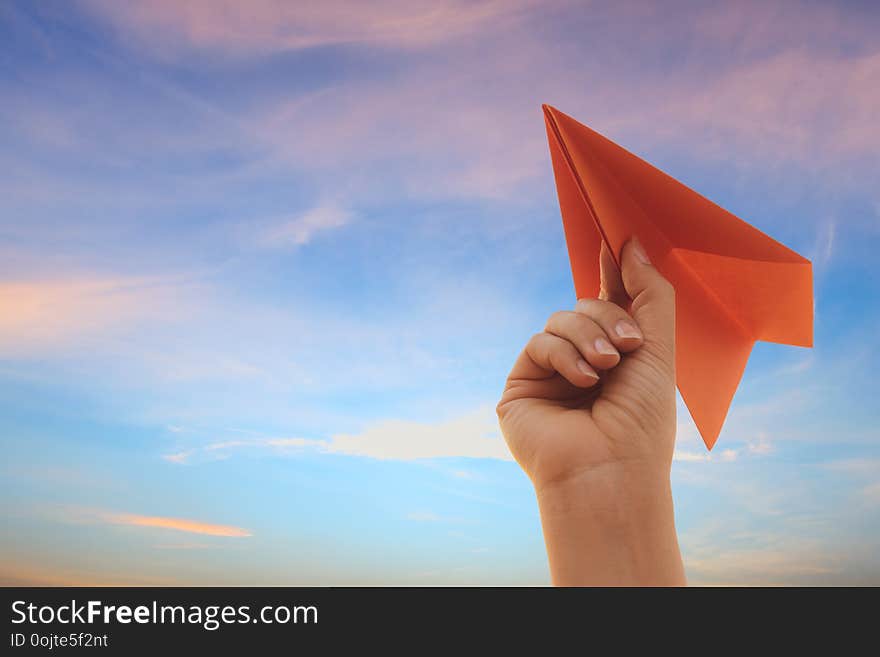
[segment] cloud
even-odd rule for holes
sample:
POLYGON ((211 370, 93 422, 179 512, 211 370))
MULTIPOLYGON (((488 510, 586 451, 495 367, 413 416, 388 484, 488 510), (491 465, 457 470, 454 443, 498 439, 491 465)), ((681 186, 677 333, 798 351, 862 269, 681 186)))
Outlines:
POLYGON ((737 451, 733 449, 723 449, 720 454, 720 460, 724 462, 730 462, 736 460, 738 455, 737 451))
POLYGON ((773 452, 774 448, 768 439, 766 433, 762 432, 759 432, 757 438, 748 442, 746 447, 747 451, 751 454, 764 456, 773 452))
POLYGON ((45 559, 35 558, 34 554, 22 554, 14 556, 9 555, 0 560, 0 586, 80 586, 165 586, 180 585, 180 580, 168 577, 129 572, 125 573, 115 573, 106 568, 101 571, 86 567, 82 569, 63 565, 59 563, 50 563, 45 559))
POLYGON ((684 462, 707 462, 711 461, 730 462, 735 461, 738 456, 738 451, 733 449, 723 449, 720 453, 714 455, 707 451, 703 452, 699 452, 675 449, 673 456, 673 461, 684 462))
POLYGON ((78 340, 130 328, 147 319, 174 318, 183 304, 177 305, 184 286, 179 282, 163 277, 80 277, 73 275, 69 278, 60 278, 29 280, 0 280, 0 356, 22 356, 32 352, 65 347, 78 340))
POLYGON ((711 461, 711 455, 707 450, 705 453, 701 452, 696 452, 681 450, 674 450, 673 461, 688 462, 696 462, 711 461))
POLYGON ((126 513, 101 512, 97 515, 102 521, 111 524, 165 529, 188 533, 222 537, 248 537, 253 535, 249 530, 233 526, 221 525, 177 518, 153 516, 148 516, 126 513))
POLYGON ((316 234, 326 232, 344 226, 349 223, 352 217, 351 213, 332 204, 317 206, 302 214, 289 220, 282 221, 260 229, 255 240, 257 245, 267 248, 288 248, 301 246, 310 242, 316 234))
POLYGON ((190 448, 161 456, 164 460, 177 464, 185 464, 198 455, 210 455, 214 459, 222 459, 227 457, 229 453, 236 450, 255 449, 270 449, 281 452, 304 448, 322 449, 328 444, 324 441, 301 438, 253 438, 247 439, 227 440, 209 443, 200 447, 190 448))
POLYGON ((192 455, 192 450, 185 450, 179 452, 163 455, 162 458, 167 461, 178 464, 185 463, 188 458, 192 455))
POLYGON ((161 54, 160 47, 169 50, 206 49, 239 55, 261 54, 331 45, 365 43, 380 46, 407 48, 425 47, 467 36, 517 15, 524 7, 538 3, 519 0, 493 0, 478 2, 463 0, 381 0, 364 4, 338 0, 325 0, 320 3, 292 3, 281 0, 251 0, 245 5, 235 0, 155 0, 143 3, 120 3, 113 0, 87 0, 86 5, 125 33, 152 47, 155 54, 161 54))
MULTIPOLYGON (((549 101, 648 157, 670 148, 700 163, 712 158, 763 172, 822 171, 830 185, 849 178, 864 180, 865 160, 880 150, 874 119, 880 103, 880 57, 872 47, 874 32, 841 9, 784 3, 783 8, 750 2, 735 11, 723 6, 655 8, 593 4, 588 12, 578 3, 494 2, 383 2, 379 4, 321 3, 313 7, 263 0, 245 10, 236 2, 140 2, 136 8, 108 0, 96 0, 86 5, 143 46, 210 75, 216 70, 188 50, 209 49, 213 55, 263 54, 318 45, 358 44, 370 54, 378 47, 437 47, 429 52, 398 57, 392 67, 365 58, 366 74, 324 76, 305 87, 289 87, 275 76, 255 88, 246 105, 206 93, 195 84, 182 88, 170 78, 149 81, 148 92, 167 112, 143 117, 133 132, 126 112, 105 113, 105 103, 92 107, 71 126, 68 107, 62 116, 48 100, 14 107, 9 121, 37 121, 30 131, 36 140, 50 135, 113 134, 113 138, 74 145, 73 153, 143 163, 194 156, 197 173, 183 191, 173 177, 174 198, 234 181, 247 183, 265 176, 302 179, 320 196, 343 188, 352 206, 389 197, 479 199, 525 202, 553 198, 540 103, 549 101), (203 166, 206 157, 218 152, 229 153, 237 164, 217 173, 203 166), (669 57, 676 43, 701 56, 669 57), (621 34, 641 35, 626 51, 620 51, 621 34), (848 49, 821 47, 846 33, 848 49), (856 166, 839 166, 854 157, 856 166)), ((311 231, 295 224, 275 236, 289 246, 311 231)), ((145 106, 141 97, 113 96, 126 110, 145 106)), ((38 198, 60 191, 57 178, 34 189, 38 198)), ((75 87, 77 97, 97 96, 104 90, 98 84, 92 93, 75 87)), ((115 180, 113 191, 100 196, 116 199, 121 191, 115 180)), ((31 172, 14 186, 33 185, 31 172)), ((70 190, 72 199, 95 196, 70 190)))
POLYGON ((378 459, 410 460, 430 458, 461 457, 513 460, 500 432, 495 414, 491 409, 482 408, 464 416, 447 421, 433 424, 402 420, 388 420, 378 423, 358 434, 339 434, 333 436, 326 450, 331 453, 368 457, 378 459))
POLYGON ((819 551, 813 552, 791 549, 732 549, 715 545, 716 554, 688 554, 685 560, 686 568, 692 583, 703 585, 723 585, 756 586, 803 584, 814 582, 820 577, 828 577, 840 573, 832 555, 819 551))
MULTIPOLYGON (((247 449, 269 449, 283 453, 293 450, 309 449, 325 454, 363 457, 385 460, 401 460, 405 461, 440 458, 477 458, 513 460, 500 431, 495 413, 487 406, 450 420, 433 423, 404 420, 382 420, 355 434, 335 434, 326 440, 302 438, 276 438, 266 437, 220 441, 164 455, 165 460, 182 465, 197 455, 207 455, 247 449)), ((473 476, 466 471, 456 471, 455 476, 464 478, 473 476)))
MULTIPOLYGON (((538 182, 548 182, 546 145, 539 105, 548 100, 613 138, 646 154, 669 148, 696 161, 715 160, 782 175, 792 166, 825 174, 836 184, 851 170, 859 180, 866 159, 873 159, 880 148, 880 138, 873 119, 880 107, 880 54, 858 52, 845 55, 794 47, 778 52, 761 52, 739 61, 724 60, 703 66, 695 63, 659 74, 624 65, 597 70, 589 61, 567 77, 559 72, 571 70, 563 55, 575 56, 565 34, 555 34, 561 47, 552 49, 534 33, 490 31, 484 38, 485 48, 471 42, 442 61, 418 61, 388 79, 349 82, 259 109, 252 130, 280 158, 324 181, 338 179, 328 173, 345 170, 348 184, 357 196, 394 192, 422 198, 441 196, 522 200, 538 195, 538 182), (602 92, 583 94, 582 85, 602 92)), ((674 34, 647 35, 644 50, 662 49, 674 34)), ((604 40, 594 42, 596 62, 618 55, 604 40)), ((677 28, 679 36, 703 45, 706 36, 677 28)), ((612 16, 624 32, 629 16, 612 16)))
POLYGON ((743 154, 749 148, 769 162, 797 161, 808 168, 823 167, 842 158, 872 156, 880 146, 880 136, 871 121, 880 107, 880 52, 843 56, 793 49, 730 69, 699 91, 686 94, 679 100, 670 99, 666 109, 671 121, 701 135, 701 149, 715 149, 719 154, 735 143, 743 154))
MULTIPOLYGON (((766 523, 754 515, 728 514, 713 517, 680 533, 679 537, 689 581, 701 585, 769 586, 875 585, 879 578, 876 541, 848 533, 853 519, 858 527, 864 523, 864 517, 844 519, 845 513, 816 512, 816 504, 812 501, 800 513, 791 509, 785 513, 771 516, 766 523)), ((803 495, 805 491, 789 491, 791 503, 803 495)), ((779 481, 766 483, 772 488, 779 486, 779 481)), ((770 493, 769 489, 758 493, 770 493)))

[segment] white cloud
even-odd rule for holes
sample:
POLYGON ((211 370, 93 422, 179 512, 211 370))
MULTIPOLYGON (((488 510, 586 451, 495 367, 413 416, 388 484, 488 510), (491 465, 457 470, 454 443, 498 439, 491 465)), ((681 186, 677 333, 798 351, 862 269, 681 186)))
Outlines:
POLYGON ((675 450, 673 457, 673 461, 686 462, 706 462, 713 461, 730 462, 736 460, 738 455, 737 450, 731 449, 724 449, 716 457, 711 453, 707 451, 703 452, 683 450, 675 450))
POLYGON ((352 217, 351 213, 333 204, 317 206, 296 217, 262 228, 257 236, 256 241, 259 246, 267 248, 286 248, 302 246, 310 242, 316 234, 326 232, 343 226, 349 223, 352 217))
POLYGON ((738 451, 731 449, 724 449, 720 454, 720 460, 726 462, 730 462, 736 460, 738 455, 738 451))
POLYGON ((675 461, 688 462, 694 462, 707 461, 711 460, 711 455, 707 452, 704 453, 681 450, 675 450, 673 458, 675 461))
POLYGON ((192 453, 192 450, 185 450, 179 452, 168 454, 162 456, 163 459, 172 463, 180 464, 185 463, 192 453))
MULTIPOLYGON (((486 406, 459 417, 435 423, 394 419, 381 421, 356 434, 335 434, 328 440, 301 438, 261 438, 220 441, 162 456, 165 460, 180 464, 185 463, 198 454, 211 454, 211 458, 224 458, 230 451, 242 449, 272 449, 283 452, 292 449, 310 449, 329 454, 365 457, 386 460, 412 460, 454 457, 513 460, 499 429, 495 412, 486 406)), ((454 476, 464 478, 472 476, 468 471, 455 471, 454 476)))
POLYGON ((513 460, 500 432, 495 413, 490 407, 482 407, 476 411, 448 421, 434 424, 403 420, 387 420, 379 423, 358 434, 339 434, 333 436, 327 450, 332 453, 361 456, 382 459, 411 460, 429 458, 456 457, 487 458, 513 460))
POLYGON ((756 439, 752 440, 747 443, 747 449, 750 454, 763 456, 773 452, 774 448, 767 438, 767 436, 764 432, 760 432, 756 439))

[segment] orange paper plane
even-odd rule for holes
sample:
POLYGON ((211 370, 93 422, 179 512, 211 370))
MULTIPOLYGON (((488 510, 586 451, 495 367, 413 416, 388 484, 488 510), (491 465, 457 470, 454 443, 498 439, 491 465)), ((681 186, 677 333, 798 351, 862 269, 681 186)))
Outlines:
POLYGON ((599 255, 602 240, 606 243, 618 264, 621 247, 636 235, 655 265, 676 289, 676 372, 678 388, 709 450, 715 444, 754 343, 758 340, 810 347, 813 339, 812 265, 809 261, 646 162, 554 108, 543 105, 553 167, 577 298, 595 297, 599 290, 599 255))

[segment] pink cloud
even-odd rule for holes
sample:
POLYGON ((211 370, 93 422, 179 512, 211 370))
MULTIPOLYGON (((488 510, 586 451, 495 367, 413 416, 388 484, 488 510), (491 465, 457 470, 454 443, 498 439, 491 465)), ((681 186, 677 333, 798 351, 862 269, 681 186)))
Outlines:
POLYGON ((880 148, 880 132, 876 129, 875 118, 880 112, 880 53, 845 57, 794 50, 732 69, 702 89, 688 94, 679 100, 671 99, 665 110, 669 122, 686 129, 694 129, 713 140, 716 146, 729 146, 732 141, 765 157, 797 160, 808 165, 815 160, 824 165, 830 155, 834 158, 866 155, 880 148))
POLYGON ((246 122, 273 158, 309 172, 328 191, 361 197, 393 190, 422 198, 447 195, 523 199, 538 181, 546 180, 548 167, 540 104, 549 101, 638 151, 649 152, 659 144, 690 152, 696 157, 730 160, 766 171, 787 165, 835 175, 840 166, 855 166, 878 152, 880 141, 874 118, 880 111, 880 53, 870 50, 868 38, 850 52, 799 45, 812 34, 821 44, 832 38, 828 30, 815 23, 851 26, 836 10, 800 8, 801 19, 790 25, 770 9, 752 4, 746 12, 755 25, 725 24, 729 10, 723 7, 695 14, 696 25, 669 25, 669 32, 644 26, 648 19, 661 19, 649 11, 598 13, 596 25, 608 22, 622 35, 638 34, 641 55, 668 48, 671 41, 688 41, 693 55, 681 65, 662 70, 637 64, 605 40, 590 41, 589 58, 562 33, 549 38, 521 26, 489 27, 476 38, 446 49, 444 58, 415 62, 391 78, 335 86, 258 109, 246 122), (716 54, 712 63, 702 61, 702 52, 716 54), (727 47, 741 56, 734 58, 721 56, 727 47))
POLYGON ((482 2, 463 0, 382 0, 366 3, 326 0, 319 3, 287 2, 283 0, 252 0, 245 3, 234 0, 154 0, 150 2, 122 3, 111 0, 88 0, 86 5, 121 29, 155 48, 158 42, 178 48, 205 48, 240 54, 293 50, 332 44, 363 43, 407 48, 428 46, 472 34, 492 24, 512 19, 526 7, 539 4, 534 0, 490 0, 482 2))
POLYGON ((127 330, 138 323, 150 319, 173 317, 177 306, 176 296, 180 293, 179 284, 165 279, 134 277, 85 277, 72 274, 68 277, 23 280, 0 280, 0 354, 7 356, 20 356, 57 347, 63 348, 76 341, 93 336, 102 336, 116 330, 127 330))
MULTIPOLYGON (((367 46, 402 49, 395 65, 381 75, 329 84, 307 94, 278 92, 237 109, 214 104, 170 83, 152 90, 179 104, 186 130, 146 128, 150 147, 178 151, 181 146, 234 148, 249 156, 240 177, 294 169, 321 196, 352 207, 390 194, 450 198, 530 199, 546 188, 549 172, 540 103, 550 102, 637 151, 648 154, 661 143, 697 157, 728 159, 763 172, 793 165, 810 171, 831 172, 857 159, 856 170, 865 170, 862 160, 874 156, 880 140, 873 117, 880 111, 877 49, 870 24, 842 8, 794 3, 728 3, 712 6, 592 5, 564 2, 406 2, 301 4, 260 0, 254 3, 161 0, 132 4, 89 0, 88 6, 153 53, 187 63, 190 48, 209 48, 220 56, 245 56, 318 45, 359 43, 367 46), (432 48, 415 56, 409 50, 415 46, 432 48)), ((138 153, 145 146, 128 135, 127 121, 118 130, 138 153)), ((71 131, 63 125, 55 131, 63 137, 71 131)), ((16 115, 31 116, 25 107, 16 115)))

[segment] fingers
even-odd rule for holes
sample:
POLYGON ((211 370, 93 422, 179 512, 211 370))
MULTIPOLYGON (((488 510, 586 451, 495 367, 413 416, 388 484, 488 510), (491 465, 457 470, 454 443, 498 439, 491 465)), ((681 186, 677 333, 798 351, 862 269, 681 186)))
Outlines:
POLYGON ((641 244, 635 238, 623 246, 621 255, 622 279, 628 296, 632 299, 631 310, 633 316, 644 334, 645 341, 658 342, 673 351, 674 346, 675 304, 675 294, 672 286, 651 263, 641 244))
POLYGON ((593 387, 599 380, 598 371, 614 368, 621 361, 621 354, 631 352, 649 342, 668 347, 667 355, 674 353, 674 326, 675 300, 673 287, 652 265, 641 246, 634 238, 624 246, 621 255, 621 269, 617 267, 607 248, 603 245, 601 255, 601 299, 582 299, 578 301, 574 312, 558 312, 551 316, 544 331, 532 337, 511 371, 509 379, 547 379, 557 373, 574 386, 585 388, 593 387))
POLYGON ((611 341, 619 352, 625 353, 635 350, 642 344, 643 336, 641 331, 633 318, 619 305, 610 301, 598 299, 579 299, 575 307, 576 313, 593 321, 611 341))
POLYGON ((588 364, 575 346, 567 340, 547 332, 543 332, 533 336, 527 344, 524 351, 511 373, 510 378, 545 378, 557 372, 574 386, 585 388, 595 385, 599 378, 595 370, 588 364))
MULTIPOLYGON (((588 315, 580 312, 563 312, 554 313, 548 320, 545 331, 568 341, 574 345, 585 360, 595 369, 609 369, 615 366, 620 360, 620 354, 601 326, 588 315)), ((609 303, 596 300, 598 304, 609 303)))

